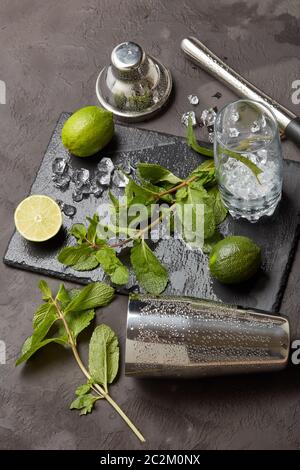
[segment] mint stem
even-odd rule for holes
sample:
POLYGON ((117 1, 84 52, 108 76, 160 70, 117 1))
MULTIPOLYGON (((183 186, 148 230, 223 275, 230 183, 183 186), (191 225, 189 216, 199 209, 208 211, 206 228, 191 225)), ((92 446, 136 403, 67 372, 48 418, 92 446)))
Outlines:
MULTIPOLYGON (((76 345, 69 327, 64 315, 57 302, 51 296, 51 299, 56 309, 59 319, 62 321, 68 336, 68 341, 70 345, 75 359, 78 365, 82 372, 88 380, 91 380, 92 378, 90 374, 84 365, 81 359, 77 349, 76 345)), ((102 387, 98 384, 94 384, 93 389, 97 391, 98 395, 102 398, 105 398, 110 404, 118 413, 138 438, 141 442, 145 442, 145 438, 143 436, 140 432, 119 406, 102 387)))

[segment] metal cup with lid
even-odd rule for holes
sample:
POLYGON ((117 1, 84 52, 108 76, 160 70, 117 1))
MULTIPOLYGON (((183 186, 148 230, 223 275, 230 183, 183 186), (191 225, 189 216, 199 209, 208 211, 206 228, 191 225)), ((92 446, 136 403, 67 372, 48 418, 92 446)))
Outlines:
POLYGON ((153 57, 146 54, 142 48, 137 44, 133 42, 124 42, 114 48, 111 55, 111 64, 102 69, 97 79, 96 86, 96 94, 101 105, 108 110, 113 112, 118 119, 123 121, 132 122, 145 120, 156 114, 166 103, 170 95, 172 87, 172 78, 169 70, 159 61, 153 57))

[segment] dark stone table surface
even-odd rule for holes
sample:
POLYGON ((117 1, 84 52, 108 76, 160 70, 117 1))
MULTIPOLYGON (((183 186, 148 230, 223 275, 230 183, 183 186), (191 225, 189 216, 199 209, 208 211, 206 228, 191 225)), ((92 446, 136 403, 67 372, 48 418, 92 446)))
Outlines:
MULTIPOLYGON (((166 113, 141 126, 182 136, 181 114, 188 109, 187 94, 196 93, 200 98, 199 111, 210 105, 222 106, 236 97, 226 88, 184 59, 179 47, 181 38, 191 34, 197 36, 230 64, 285 105, 300 115, 300 106, 292 103, 292 82, 300 78, 300 8, 298 0, 209 0, 129 0, 72 0, 44 2, 37 0, 2 0, 0 6, 0 79, 6 83, 6 104, 0 104, 1 167, 0 182, 1 252, 3 256, 13 228, 13 212, 16 205, 27 194, 56 121, 62 111, 72 111, 89 104, 96 104, 95 81, 100 68, 107 63, 112 47, 124 40, 135 40, 171 68, 175 83, 174 98, 166 113), (222 93, 222 99, 211 98, 218 90, 222 93)), ((300 376, 296 367, 278 374, 220 378, 188 381, 166 380, 137 380, 121 376, 111 393, 145 435, 148 442, 142 446, 108 405, 102 402, 91 416, 81 417, 67 409, 76 386, 82 382, 81 374, 69 353, 55 346, 49 347, 39 354, 25 367, 13 368, 23 339, 30 334, 32 314, 38 302, 37 275, 1 265, 0 320, 0 339, 6 343, 6 364, 0 366, 0 449, 219 449, 300 449, 300 376)), ((294 338, 300 335, 299 313, 300 253, 298 249, 280 310, 290 318, 294 338)), ((119 333, 123 353, 127 298, 119 295, 110 306, 98 313, 97 322, 107 322, 119 333)), ((299 149, 286 141, 283 146, 285 158, 299 160, 299 149)), ((81 353, 86 356, 87 337, 83 335, 81 353)), ((50 285, 56 287, 58 283, 52 279, 50 285)))

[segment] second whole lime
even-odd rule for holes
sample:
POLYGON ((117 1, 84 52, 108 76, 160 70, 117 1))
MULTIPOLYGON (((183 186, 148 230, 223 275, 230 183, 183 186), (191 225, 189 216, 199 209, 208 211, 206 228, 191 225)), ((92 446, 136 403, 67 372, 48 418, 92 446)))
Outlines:
POLYGON ((219 280, 221 282, 227 284, 233 284, 243 282, 253 277, 260 267, 261 261, 261 248, 249 238, 242 236, 229 236, 216 244, 211 251, 209 259, 209 266, 212 276, 219 280))
POLYGON ((86 157, 94 155, 106 146, 110 141, 114 134, 114 127, 113 114, 105 109, 95 106, 89 106, 80 109, 73 114, 66 122, 63 127, 61 136, 63 144, 73 155, 80 157, 86 157))

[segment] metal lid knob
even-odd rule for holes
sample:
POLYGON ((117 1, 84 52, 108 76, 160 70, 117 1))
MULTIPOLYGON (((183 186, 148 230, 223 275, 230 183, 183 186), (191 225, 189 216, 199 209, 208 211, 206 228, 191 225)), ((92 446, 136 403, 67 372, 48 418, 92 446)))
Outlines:
POLYGON ((103 69, 99 74, 96 85, 96 91, 98 99, 103 107, 113 112, 118 119, 129 122, 139 121, 147 119, 151 117, 159 111, 166 103, 170 95, 172 87, 172 80, 171 75, 168 69, 156 59, 146 54, 141 46, 133 42, 124 42, 114 48, 111 55, 111 64, 103 69))
POLYGON ((126 71, 130 71, 139 67, 145 60, 145 54, 142 48, 137 44, 133 42, 124 42, 115 47, 112 52, 111 57, 111 62, 114 67, 118 70, 123 72, 126 71))

